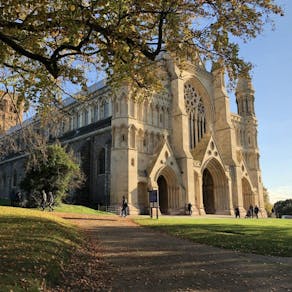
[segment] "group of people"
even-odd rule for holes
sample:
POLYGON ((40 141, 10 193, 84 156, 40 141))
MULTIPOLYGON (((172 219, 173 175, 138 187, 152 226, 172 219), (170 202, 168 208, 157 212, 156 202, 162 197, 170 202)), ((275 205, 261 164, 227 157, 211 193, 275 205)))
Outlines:
MULTIPOLYGON (((256 204, 254 208, 253 205, 250 205, 245 216, 245 218, 254 218, 254 217, 258 219, 258 217, 259 209, 257 205, 256 204)), ((236 218, 240 218, 240 211, 238 207, 236 207, 235 210, 235 216, 236 218)))
MULTIPOLYGON (((53 207, 55 202, 53 201, 55 201, 53 193, 50 191, 49 190, 48 194, 44 191, 46 190, 42 190, 41 193, 41 200, 40 205, 43 211, 44 211, 47 206, 49 209, 49 211, 53 211, 54 209, 53 207)), ((25 207, 27 203, 27 197, 19 191, 17 192, 13 192, 10 196, 11 206, 16 207, 25 207)), ((37 199, 35 199, 36 201, 37 203, 37 199)))
POLYGON ((46 194, 45 190, 42 190, 42 200, 41 205, 43 212, 45 209, 47 205, 49 207, 49 211, 53 211, 54 209, 53 210, 54 201, 54 197, 51 191, 48 192, 48 194, 46 194))
POLYGON ((254 217, 258 218, 259 209, 257 205, 256 204, 254 208, 253 205, 250 205, 249 209, 247 211, 245 218, 254 218, 254 217))
MULTIPOLYGON (((258 218, 259 209, 257 205, 256 204, 254 208, 253 205, 250 205, 248 210, 247 211, 245 218, 258 218)), ((122 217, 126 217, 128 214, 128 205, 125 197, 124 195, 122 199, 121 210, 121 215, 122 217)), ((187 205, 187 210, 189 215, 192 215, 192 205, 193 204, 189 203, 187 205)), ((236 218, 240 218, 240 211, 238 207, 236 207, 235 210, 235 216, 236 218)), ((49 193, 52 197, 52 193, 50 191, 49 193)), ((43 193, 45 193, 44 190, 43 193)), ((48 206, 50 206, 49 204, 48 206)))

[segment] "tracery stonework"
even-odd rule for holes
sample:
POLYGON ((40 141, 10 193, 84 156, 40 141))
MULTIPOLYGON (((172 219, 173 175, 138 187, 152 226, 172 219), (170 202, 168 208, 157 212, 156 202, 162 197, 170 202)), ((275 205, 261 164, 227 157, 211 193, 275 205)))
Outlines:
POLYGON ((190 147, 191 149, 195 148, 200 141, 203 137, 206 132, 206 124, 205 109, 202 101, 200 96, 196 92, 194 88, 193 88, 191 84, 184 84, 184 94, 186 111, 189 116, 189 127, 190 147))
MULTIPOLYGON (((71 113, 71 117, 64 117, 58 136, 61 142, 74 150, 86 174, 87 180, 85 187, 87 194, 87 203, 118 212, 123 196, 128 200, 129 209, 132 214, 149 214, 148 191, 158 189, 160 210, 164 214, 185 214, 188 203, 193 205, 193 215, 216 214, 234 214, 234 208, 238 206, 243 216, 250 204, 259 206, 262 216, 266 216, 263 199, 263 188, 259 163, 259 152, 257 144, 257 122, 254 110, 254 92, 250 78, 240 78, 236 90, 236 97, 238 108, 238 114, 230 113, 229 101, 225 88, 223 75, 224 71, 220 67, 209 73, 200 63, 192 64, 182 72, 171 59, 162 58, 161 62, 164 66, 163 76, 169 76, 164 81, 164 91, 153 95, 151 99, 139 101, 132 99, 128 87, 120 88, 115 95, 103 82, 93 85, 88 92, 90 98, 86 103, 80 104, 72 100, 67 101, 65 107, 71 113)), ((21 158, 17 155, 12 159, 7 160, 1 156, 0 167, 0 195, 6 195, 19 184, 12 179, 14 171, 19 172, 21 158)), ((17 129, 11 131, 17 137, 17 129)))

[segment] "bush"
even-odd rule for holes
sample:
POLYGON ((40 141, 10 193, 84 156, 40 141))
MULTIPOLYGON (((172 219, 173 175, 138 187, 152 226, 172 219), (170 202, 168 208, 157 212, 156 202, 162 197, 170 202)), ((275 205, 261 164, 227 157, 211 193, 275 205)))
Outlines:
POLYGON ((70 191, 80 187, 84 180, 83 175, 78 164, 74 160, 73 153, 67 153, 64 148, 57 144, 47 146, 45 154, 40 150, 33 151, 28 159, 25 176, 20 185, 22 190, 27 194, 28 207, 32 207, 39 206, 42 198, 41 191, 44 190, 48 193, 50 191, 54 194, 55 202, 60 202, 66 195, 70 191))
POLYGON ((282 215, 292 215, 292 199, 288 199, 284 201, 279 201, 274 204, 274 209, 277 218, 281 218, 282 215))

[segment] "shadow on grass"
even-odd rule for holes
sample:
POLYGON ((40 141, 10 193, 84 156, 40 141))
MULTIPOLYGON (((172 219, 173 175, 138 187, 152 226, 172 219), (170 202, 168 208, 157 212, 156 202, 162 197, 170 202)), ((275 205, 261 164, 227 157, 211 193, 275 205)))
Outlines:
POLYGON ((0 238, 0 247, 1 251, 0 256, 0 274, 1 280, 0 287, 0 291, 8 291, 15 288, 22 289, 34 289, 41 286, 44 278, 47 286, 55 286, 60 280, 62 271, 64 266, 68 260, 70 255, 76 246, 81 243, 76 228, 65 226, 56 222, 47 219, 35 217, 23 217, 5 216, 0 218, 0 227, 1 231, 0 238))
POLYGON ((201 224, 197 223, 195 224, 183 224, 151 225, 146 227, 166 232, 182 238, 189 239, 195 242, 228 249, 245 252, 266 255, 289 257, 292 257, 292 232, 291 227, 281 227, 269 226, 229 224, 228 226, 219 224, 201 224))

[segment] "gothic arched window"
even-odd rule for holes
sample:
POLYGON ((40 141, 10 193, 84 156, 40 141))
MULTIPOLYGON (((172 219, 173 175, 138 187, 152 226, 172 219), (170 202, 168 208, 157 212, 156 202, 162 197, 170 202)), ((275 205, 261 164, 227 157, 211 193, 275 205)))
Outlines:
POLYGON ((195 148, 200 141, 203 137, 206 132, 207 127, 206 126, 206 121, 205 108, 201 98, 193 87, 189 84, 185 84, 184 89, 184 95, 186 111, 188 115, 189 121, 189 131, 190 147, 191 149, 195 148))

